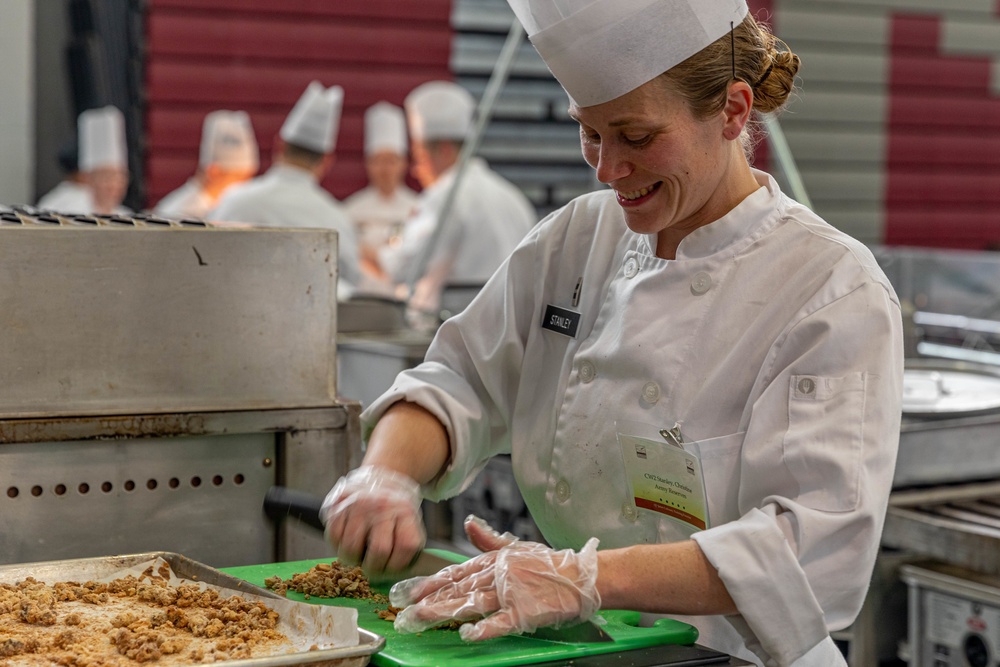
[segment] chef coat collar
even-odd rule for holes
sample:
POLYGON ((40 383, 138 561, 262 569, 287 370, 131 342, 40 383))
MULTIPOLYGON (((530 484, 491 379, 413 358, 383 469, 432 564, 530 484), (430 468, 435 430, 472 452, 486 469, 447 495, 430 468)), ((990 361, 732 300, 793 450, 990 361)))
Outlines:
MULTIPOLYGON (((750 236, 762 225, 774 217, 780 194, 780 189, 772 177, 764 172, 752 169, 753 176, 760 186, 733 209, 721 218, 695 230, 681 240, 675 255, 678 260, 708 257, 721 251, 750 236)), ((647 244, 655 255, 656 234, 646 235, 647 244)))

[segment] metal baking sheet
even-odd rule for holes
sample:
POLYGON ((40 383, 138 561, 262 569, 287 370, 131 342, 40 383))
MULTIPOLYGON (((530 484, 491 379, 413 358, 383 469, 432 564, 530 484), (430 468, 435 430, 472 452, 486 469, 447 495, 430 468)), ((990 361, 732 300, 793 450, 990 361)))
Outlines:
MULTIPOLYGON (((181 555, 168 552, 147 552, 138 554, 93 558, 63 560, 0 566, 0 583, 15 583, 29 576, 43 582, 100 580, 111 577, 158 558, 167 562, 177 577, 218 587, 235 594, 287 601, 284 597, 181 555)), ((385 637, 358 627, 358 645, 256 658, 222 661, 215 664, 231 667, 274 667, 286 665, 306 665, 314 667, 362 667, 368 664, 372 654, 382 649, 385 637)))

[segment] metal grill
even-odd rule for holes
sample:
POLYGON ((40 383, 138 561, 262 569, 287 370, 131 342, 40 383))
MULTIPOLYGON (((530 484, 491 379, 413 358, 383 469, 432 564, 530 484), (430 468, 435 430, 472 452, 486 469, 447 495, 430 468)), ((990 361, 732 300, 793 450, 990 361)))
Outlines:
POLYGON ((287 522, 277 527, 264 516, 262 506, 267 489, 277 484, 320 495, 360 460, 359 405, 336 399, 336 232, 323 229, 258 229, 144 215, 66 215, 25 207, 0 209, 0 309, 4 314, 6 341, 0 348, 0 504, 0 562, 24 562, 170 550, 218 567, 328 556, 329 548, 319 533, 287 522))
POLYGON ((903 550, 988 574, 1000 574, 1000 481, 977 484, 965 484, 908 491, 896 492, 891 497, 883 537, 883 545, 903 550))
POLYGON ((169 219, 150 214, 138 213, 128 216, 113 214, 94 214, 90 215, 74 214, 66 214, 24 206, 12 207, 0 206, 0 226, 67 226, 100 228, 105 227, 168 228, 209 228, 209 224, 201 219, 169 219))

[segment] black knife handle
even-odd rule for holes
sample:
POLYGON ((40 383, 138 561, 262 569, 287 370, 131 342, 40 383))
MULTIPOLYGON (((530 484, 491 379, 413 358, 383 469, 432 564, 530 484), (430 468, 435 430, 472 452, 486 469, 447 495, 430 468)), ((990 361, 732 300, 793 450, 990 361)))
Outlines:
POLYGON ((279 522, 288 517, 293 517, 321 531, 325 530, 325 525, 321 519, 320 510, 324 498, 315 495, 279 486, 272 486, 266 493, 263 505, 264 513, 275 522, 279 522))

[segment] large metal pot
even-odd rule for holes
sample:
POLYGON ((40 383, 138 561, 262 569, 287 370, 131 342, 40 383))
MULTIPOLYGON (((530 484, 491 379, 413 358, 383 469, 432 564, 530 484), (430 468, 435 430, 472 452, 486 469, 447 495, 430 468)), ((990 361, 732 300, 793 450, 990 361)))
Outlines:
POLYGON ((926 419, 935 419, 965 417, 990 414, 1000 414, 1000 368, 971 362, 937 359, 908 359, 904 370, 903 393, 903 417, 926 419))

